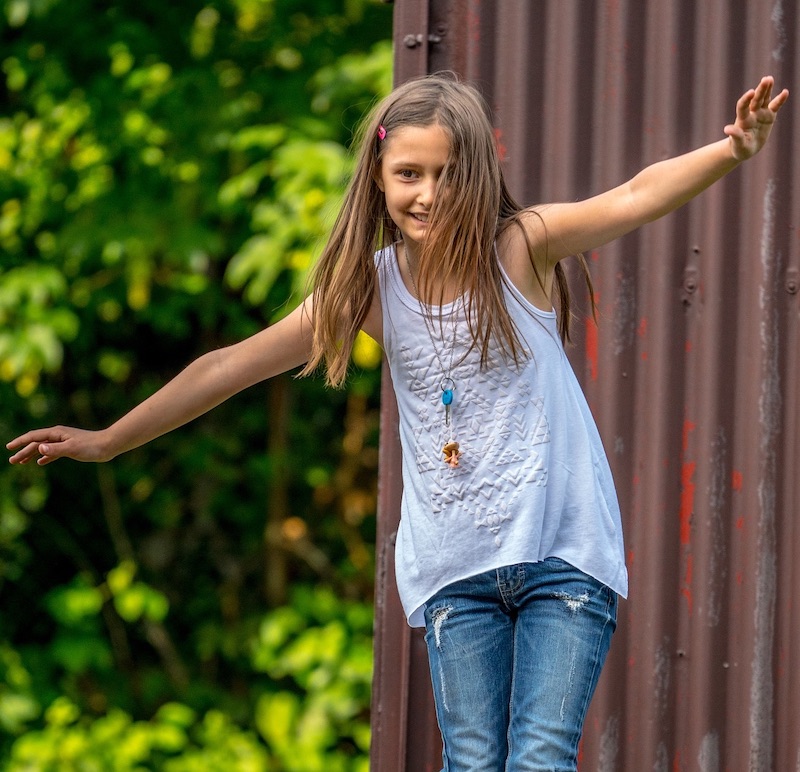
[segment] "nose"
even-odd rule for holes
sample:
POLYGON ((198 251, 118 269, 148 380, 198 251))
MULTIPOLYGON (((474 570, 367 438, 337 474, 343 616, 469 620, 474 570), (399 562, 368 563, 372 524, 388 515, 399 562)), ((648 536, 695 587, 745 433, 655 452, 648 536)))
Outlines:
POLYGON ((434 200, 437 186, 437 182, 434 178, 423 180, 418 189, 417 196, 417 203, 429 210, 434 200))

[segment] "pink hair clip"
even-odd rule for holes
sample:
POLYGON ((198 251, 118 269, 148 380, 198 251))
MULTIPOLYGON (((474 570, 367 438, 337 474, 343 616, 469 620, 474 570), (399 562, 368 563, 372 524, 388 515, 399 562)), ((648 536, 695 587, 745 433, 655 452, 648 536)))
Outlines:
POLYGON ((378 139, 382 141, 385 139, 387 133, 386 130, 383 125, 379 125, 377 132, 378 139))

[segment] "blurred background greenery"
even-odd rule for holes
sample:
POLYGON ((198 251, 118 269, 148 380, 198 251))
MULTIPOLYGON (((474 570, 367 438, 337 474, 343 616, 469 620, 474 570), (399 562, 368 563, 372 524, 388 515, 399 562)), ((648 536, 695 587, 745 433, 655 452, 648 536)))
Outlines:
MULTIPOLYGON (((7 440, 31 427, 59 423, 98 428, 107 425, 201 353, 256 332, 297 305, 352 166, 346 151, 357 118, 391 85, 391 5, 365 0, 0 0, 0 435, 7 440)), ((368 765, 379 375, 379 351, 368 339, 359 340, 347 389, 327 391, 319 379, 280 378, 249 390, 187 427, 103 466, 61 461, 47 468, 0 466, 0 762, 8 770, 366 770, 368 765)))

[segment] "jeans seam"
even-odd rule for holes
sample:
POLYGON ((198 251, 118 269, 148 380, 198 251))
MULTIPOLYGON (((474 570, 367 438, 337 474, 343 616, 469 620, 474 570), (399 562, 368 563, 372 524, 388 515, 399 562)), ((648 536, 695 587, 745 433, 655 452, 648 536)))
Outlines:
POLYGON ((525 586, 526 573, 524 564, 515 564, 517 565, 507 567, 516 569, 516 576, 512 582, 506 582, 500 578, 500 569, 495 569, 495 575, 500 598, 504 606, 510 611, 515 607, 514 597, 520 589, 525 586))
POLYGON ((512 642, 512 661, 510 691, 509 693, 508 724, 506 732, 506 760, 503 766, 504 772, 509 772, 509 763, 513 756, 512 731, 512 727, 514 712, 514 702, 515 688, 517 677, 517 671, 518 643, 517 629, 515 624, 512 642))
MULTIPOLYGON (((598 655, 603 643, 606 629, 611 621, 610 609, 614 601, 614 594, 609 588, 604 588, 607 595, 605 610, 605 620, 598 637, 594 653, 594 662, 590 680, 595 681, 595 677, 598 669, 598 655)), ((591 699, 591 695, 587 694, 584 699, 581 711, 582 719, 579 723, 583 725, 591 699)), ((580 742, 580 730, 576 741, 580 742)))

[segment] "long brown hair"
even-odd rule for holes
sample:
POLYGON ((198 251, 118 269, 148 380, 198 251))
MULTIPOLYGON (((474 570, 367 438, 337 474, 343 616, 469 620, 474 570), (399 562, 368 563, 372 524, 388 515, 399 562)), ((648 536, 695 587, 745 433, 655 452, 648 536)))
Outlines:
MULTIPOLYGON (((314 271, 313 338, 311 357, 301 374, 308 374, 324 362, 327 382, 335 387, 344 383, 352 345, 370 309, 376 286, 375 251, 395 241, 401 236, 388 214, 383 194, 378 187, 383 144, 377 133, 381 125, 388 136, 402 127, 439 125, 449 134, 451 149, 429 216, 429 229, 420 253, 417 286, 426 305, 444 305, 444 287, 455 287, 467 300, 466 314, 473 345, 481 351, 481 364, 486 366, 492 346, 498 346, 501 353, 519 364, 525 353, 505 302, 502 273, 495 254, 495 241, 503 230, 515 224, 525 233, 519 218, 524 209, 510 195, 503 177, 487 105, 476 89, 447 73, 414 79, 398 87, 371 111, 361 125, 357 138, 357 166, 329 240, 314 271)), ((556 263, 553 294, 559 313, 559 330, 563 340, 569 341, 571 300, 563 267, 556 263)), ((542 288, 545 281, 538 271, 534 251, 526 235, 531 261, 542 288)), ((585 261, 579 258, 594 305, 591 281, 585 261)))

